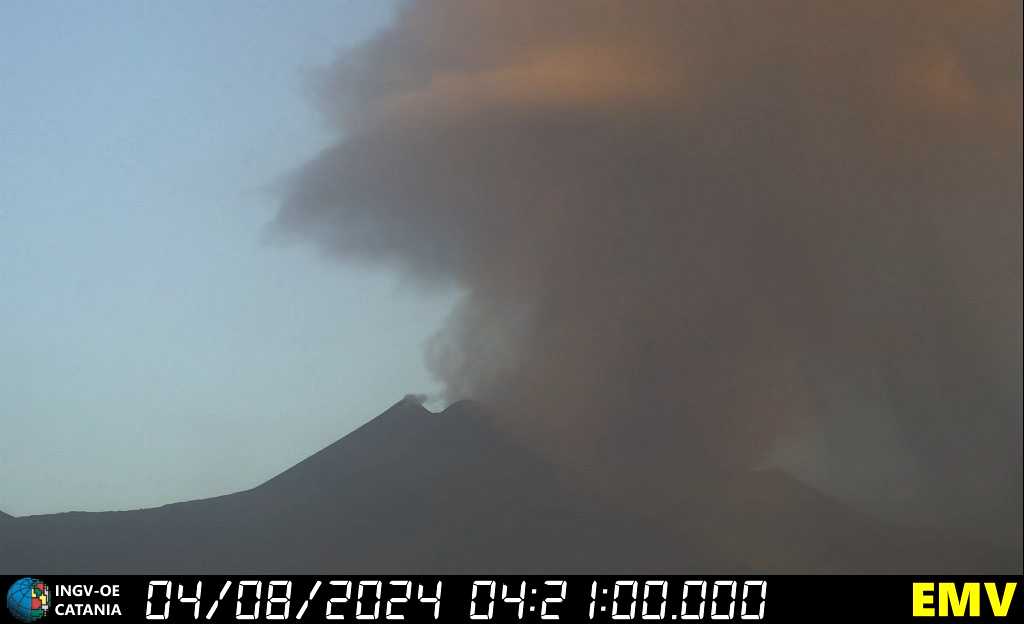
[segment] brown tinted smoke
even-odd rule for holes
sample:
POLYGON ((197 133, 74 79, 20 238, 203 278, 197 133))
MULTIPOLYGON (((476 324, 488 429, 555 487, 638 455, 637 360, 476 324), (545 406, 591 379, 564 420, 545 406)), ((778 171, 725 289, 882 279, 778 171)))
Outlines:
POLYGON ((983 530, 1020 542, 1022 369, 1021 3, 1017 2, 558 2, 517 0, 513 2, 415 2, 404 8, 393 25, 359 48, 346 51, 320 76, 318 102, 338 133, 337 143, 300 168, 287 190, 274 230, 314 241, 342 260, 385 266, 464 294, 455 313, 428 351, 429 363, 453 397, 471 396, 498 407, 510 426, 594 473, 696 467, 706 476, 801 452, 813 477, 845 497, 901 518, 983 530))

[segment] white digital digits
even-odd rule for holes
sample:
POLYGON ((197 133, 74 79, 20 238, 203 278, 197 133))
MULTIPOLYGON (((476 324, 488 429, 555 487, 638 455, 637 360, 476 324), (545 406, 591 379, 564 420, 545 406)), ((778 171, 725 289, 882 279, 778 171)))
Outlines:
POLYGON ((642 620, 660 620, 665 618, 668 601, 668 582, 664 580, 645 581, 642 604, 641 615, 642 620), (657 614, 649 612, 652 588, 659 587, 660 595, 660 605, 657 614))
POLYGON ((267 601, 265 615, 265 620, 287 620, 290 613, 290 607, 292 588, 292 581, 278 580, 274 580, 269 582, 267 597, 267 601), (284 596, 275 596, 275 588, 284 587, 284 596), (274 605, 283 605, 281 613, 273 613, 274 605))
POLYGON ((238 583, 236 606, 236 619, 246 621, 252 620, 254 621, 260 619, 262 586, 262 581, 244 580, 238 583), (243 613, 243 599, 246 587, 255 587, 255 602, 252 613, 243 613))
MULTIPOLYGON (((591 579, 589 621, 705 621, 759 621, 765 618, 767 581, 763 579, 744 580, 734 579, 621 579, 591 579)), ((295 621, 301 621, 324 584, 331 588, 320 593, 323 618, 327 620, 398 621, 422 618, 429 607, 436 622, 440 620, 443 579, 433 578, 427 584, 398 579, 315 580, 294 616, 295 621)), ((463 589, 469 590, 468 621, 520 621, 577 620, 568 611, 584 605, 585 593, 567 604, 568 580, 520 577, 513 580, 477 579, 463 589)), ((220 604, 234 588, 234 621, 290 621, 293 616, 292 604, 293 580, 225 580, 215 597, 206 586, 208 607, 205 620, 213 620, 220 604)), ((155 621, 171 620, 174 599, 183 606, 177 617, 190 613, 192 621, 199 621, 204 605, 204 584, 218 586, 221 579, 174 581, 165 579, 148 581, 145 619, 155 621)), ((305 583, 299 582, 300 597, 306 593, 305 583)), ((460 604, 458 610, 465 619, 467 613, 460 604)), ((220 616, 231 617, 230 611, 220 616)))
POLYGON ((567 586, 567 582, 564 580, 557 581, 553 580, 544 581, 546 586, 556 586, 560 587, 559 595, 554 597, 548 597, 543 600, 541 611, 541 620, 555 620, 560 618, 558 614, 549 612, 549 607, 563 602, 566 596, 567 586))
POLYGON ((202 581, 197 581, 194 597, 184 597, 184 584, 179 584, 178 595, 178 601, 185 604, 192 603, 194 604, 193 617, 194 621, 199 619, 201 593, 202 595, 202 581))
POLYGON ((494 612, 496 593, 496 581, 489 581, 477 580, 473 582, 471 599, 470 604, 470 620, 488 620, 493 618, 494 612), (488 587, 488 595, 489 599, 488 603, 487 612, 483 614, 477 612, 477 604, 478 594, 481 587, 488 587))
POLYGON ((170 612, 171 586, 171 581, 167 580, 158 580, 154 581, 150 581, 147 590, 147 599, 146 620, 164 620, 168 619, 170 612), (159 614, 153 613, 152 604, 152 600, 154 596, 156 586, 164 586, 165 594, 165 602, 163 611, 159 614))

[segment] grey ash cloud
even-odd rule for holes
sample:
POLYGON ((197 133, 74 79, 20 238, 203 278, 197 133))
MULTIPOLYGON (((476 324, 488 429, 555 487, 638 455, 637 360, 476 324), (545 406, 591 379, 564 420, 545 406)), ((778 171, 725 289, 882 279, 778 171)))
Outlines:
POLYGON ((340 138, 296 172, 285 193, 274 230, 314 242, 342 261, 394 268, 431 286, 459 288, 463 299, 426 354, 452 397, 471 396, 496 406, 510 428, 593 474, 699 467, 704 474, 758 465, 786 440, 813 439, 819 459, 813 470, 836 492, 896 517, 989 531, 1020 544, 1022 368, 1021 4, 1017 2, 546 2, 410 2, 386 31, 342 55, 318 77, 317 102, 340 138))

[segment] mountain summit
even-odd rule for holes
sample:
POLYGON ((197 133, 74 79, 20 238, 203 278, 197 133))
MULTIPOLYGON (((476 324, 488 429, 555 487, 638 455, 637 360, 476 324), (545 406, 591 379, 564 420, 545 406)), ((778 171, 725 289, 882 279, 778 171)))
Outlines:
POLYGON ((500 434, 472 402, 460 402, 437 414, 405 399, 360 428, 253 489, 229 495, 126 512, 76 512, 13 518, 0 531, 0 561, 7 571, 27 569, 43 572, 162 572, 357 571, 364 572, 583 571, 675 567, 680 560, 693 561, 692 553, 643 523, 567 485, 552 465, 500 434))
POLYGON ((126 512, 78 512, 0 519, 0 564, 7 573, 31 570, 40 573, 256 573, 260 572, 459 573, 623 572, 864 571, 964 572, 975 570, 1020 572, 1019 553, 1000 553, 945 536, 885 527, 779 472, 758 472, 736 478, 737 486, 697 497, 685 478, 636 500, 596 492, 501 432, 474 402, 461 402, 433 414, 414 401, 403 400, 360 428, 253 489, 229 495, 126 512))

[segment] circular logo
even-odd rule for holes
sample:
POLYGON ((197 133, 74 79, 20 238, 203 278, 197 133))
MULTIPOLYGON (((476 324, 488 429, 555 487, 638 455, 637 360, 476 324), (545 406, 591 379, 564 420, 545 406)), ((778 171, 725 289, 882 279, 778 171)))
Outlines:
POLYGON ((7 594, 7 607, 14 618, 20 622, 27 623, 36 621, 45 616, 50 606, 50 594, 48 586, 41 580, 29 577, 25 577, 13 582, 7 594))

